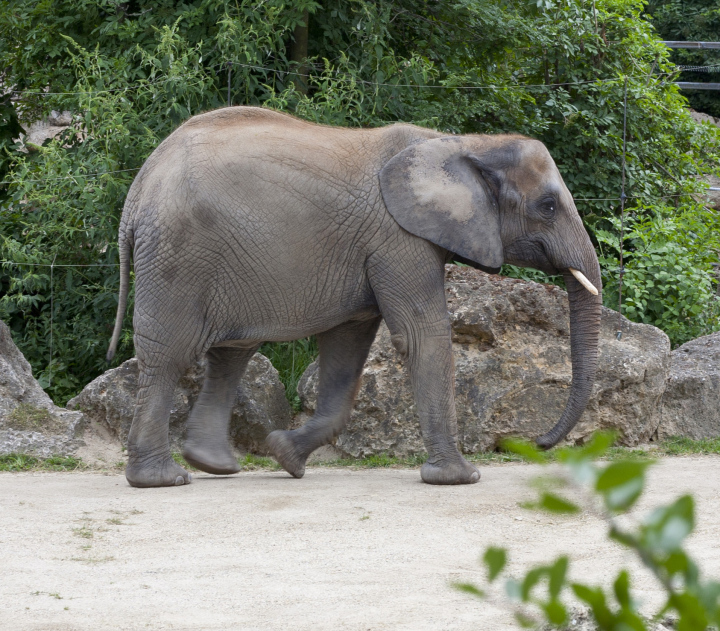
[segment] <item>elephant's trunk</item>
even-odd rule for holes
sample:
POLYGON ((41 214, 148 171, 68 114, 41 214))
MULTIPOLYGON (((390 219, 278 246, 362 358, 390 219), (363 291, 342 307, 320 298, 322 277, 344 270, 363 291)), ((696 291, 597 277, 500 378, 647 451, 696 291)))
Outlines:
MULTIPOLYGON (((572 382, 569 398, 563 414, 552 430, 537 439, 537 443, 541 448, 548 449, 554 446, 573 429, 586 407, 591 395, 597 368, 598 346, 602 298, 601 294, 594 296, 569 272, 565 272, 564 277, 568 291, 570 307, 570 323, 572 370, 572 382)), ((601 283, 599 266, 596 259, 585 268, 590 282, 601 292, 601 283)))

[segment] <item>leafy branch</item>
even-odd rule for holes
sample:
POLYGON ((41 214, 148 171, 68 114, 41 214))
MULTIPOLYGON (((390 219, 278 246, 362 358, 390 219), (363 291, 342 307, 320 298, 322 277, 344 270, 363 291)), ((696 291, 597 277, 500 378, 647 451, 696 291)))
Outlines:
MULTIPOLYGON (((562 464, 562 472, 540 481, 540 498, 525 507, 553 514, 574 514, 584 509, 596 512, 608 525, 607 537, 633 552, 658 581, 665 593, 665 603, 649 620, 656 622, 668 614, 676 614, 678 631, 697 631, 720 625, 720 583, 713 580, 702 580, 698 566, 683 548, 683 542, 694 529, 694 499, 686 494, 670 504, 658 507, 632 528, 624 528, 616 518, 634 509, 644 489, 646 471, 653 461, 627 459, 604 463, 596 462, 611 448, 614 438, 610 433, 598 433, 582 448, 559 449, 557 460, 562 464), (581 504, 549 488, 582 490, 585 500, 581 504)), ((521 579, 506 578, 505 594, 515 605, 515 618, 522 627, 531 628, 546 622, 555 627, 569 623, 569 594, 588 606, 597 628, 603 631, 648 631, 649 621, 639 613, 637 601, 632 598, 630 573, 622 568, 613 581, 612 593, 600 587, 568 579, 570 560, 568 556, 560 556, 554 562, 530 568, 521 579)), ((492 584, 503 575, 509 555, 504 548, 488 547, 482 558, 488 573, 488 583, 492 584)), ((507 441, 505 448, 539 464, 548 464, 547 456, 527 442, 507 441)), ((479 598, 487 598, 485 591, 472 584, 464 583, 455 587, 479 598)))

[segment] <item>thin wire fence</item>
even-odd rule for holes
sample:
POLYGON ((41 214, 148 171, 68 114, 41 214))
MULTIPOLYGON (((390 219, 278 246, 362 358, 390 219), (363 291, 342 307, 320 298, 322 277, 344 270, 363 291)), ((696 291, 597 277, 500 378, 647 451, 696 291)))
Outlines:
MULTIPOLYGON (((458 85, 437 83, 433 84, 379 82, 360 79, 350 73, 340 70, 317 65, 316 69, 321 75, 329 72, 340 80, 375 87, 406 87, 422 89, 465 90, 493 90, 555 88, 568 86, 619 83, 624 82, 624 75, 620 76, 563 82, 527 84, 523 83, 493 84, 464 84, 458 85)), ((8 93, 20 96, 28 95, 35 96, 59 96, 90 95, 114 92, 128 91, 151 84, 155 85, 183 78, 178 76, 172 77, 141 79, 121 87, 73 91, 53 92, 41 90, 9 90, 8 93)), ((274 67, 243 63, 237 60, 227 60, 206 68, 209 71, 227 69, 229 74, 237 67, 283 75, 311 78, 317 78, 318 74, 305 73, 290 69, 279 69, 274 67)), ((685 66, 678 66, 670 71, 655 72, 633 75, 632 79, 641 79, 655 77, 670 77, 684 70, 685 66)), ((704 66, 701 68, 713 68, 704 66)))

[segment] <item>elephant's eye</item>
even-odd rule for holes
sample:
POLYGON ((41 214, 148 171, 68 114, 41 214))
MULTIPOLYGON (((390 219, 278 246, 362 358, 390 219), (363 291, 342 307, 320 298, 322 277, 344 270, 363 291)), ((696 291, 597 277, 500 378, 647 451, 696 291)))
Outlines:
POLYGON ((549 221, 555 219, 556 209, 556 200, 551 197, 540 200, 537 206, 537 209, 542 218, 549 221))

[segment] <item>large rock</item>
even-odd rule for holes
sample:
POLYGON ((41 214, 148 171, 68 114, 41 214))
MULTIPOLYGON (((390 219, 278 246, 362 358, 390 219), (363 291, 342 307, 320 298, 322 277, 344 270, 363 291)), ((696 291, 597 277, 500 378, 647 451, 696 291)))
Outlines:
MULTIPOLYGON (((291 409, 285 397, 285 390, 269 360, 257 353, 250 361, 244 376, 237 391, 237 396, 232 412, 230 432, 232 441, 238 449, 255 453, 264 453, 264 441, 267 434, 275 429, 286 429, 291 423, 291 409)), ((90 419, 109 429, 125 446, 133 416, 138 385, 138 365, 136 359, 131 359, 114 369, 108 371, 87 385, 79 395, 68 402, 68 408, 81 410, 90 419)), ((188 371, 181 380, 175 392, 170 419, 170 441, 174 449, 179 449, 182 445, 187 417, 202 387, 205 365, 204 361, 188 371)))
POLYGON ((659 437, 681 436, 696 439, 720 437, 720 332, 688 341, 671 353, 671 370, 663 401, 662 422, 659 429, 659 437))
MULTIPOLYGON (((495 448, 501 439, 513 434, 533 438, 547 432, 559 418, 567 400, 571 378, 568 294, 557 287, 488 275, 470 268, 449 265, 446 269, 446 295, 452 324, 459 445, 466 454, 495 448)), ((670 343, 664 332, 652 326, 632 323, 608 308, 602 310, 599 367, 592 397, 582 418, 567 440, 582 443, 595 429, 617 429, 622 444, 633 445, 650 440, 660 424, 660 404, 670 366, 670 343), (621 341, 615 338, 620 321, 623 333, 621 341)), ((424 451, 410 382, 392 345, 387 328, 383 325, 371 350, 350 422, 335 446, 355 457, 385 452, 401 456, 424 451)), ((304 373, 298 388, 306 412, 312 412, 317 404, 317 362, 304 373)))
POLYGON ((74 454, 83 443, 81 437, 84 427, 84 420, 82 414, 65 410, 56 406, 34 378, 30 365, 14 343, 7 325, 0 321, 0 456, 12 453, 23 453, 46 457, 53 455, 67 456, 74 454))

